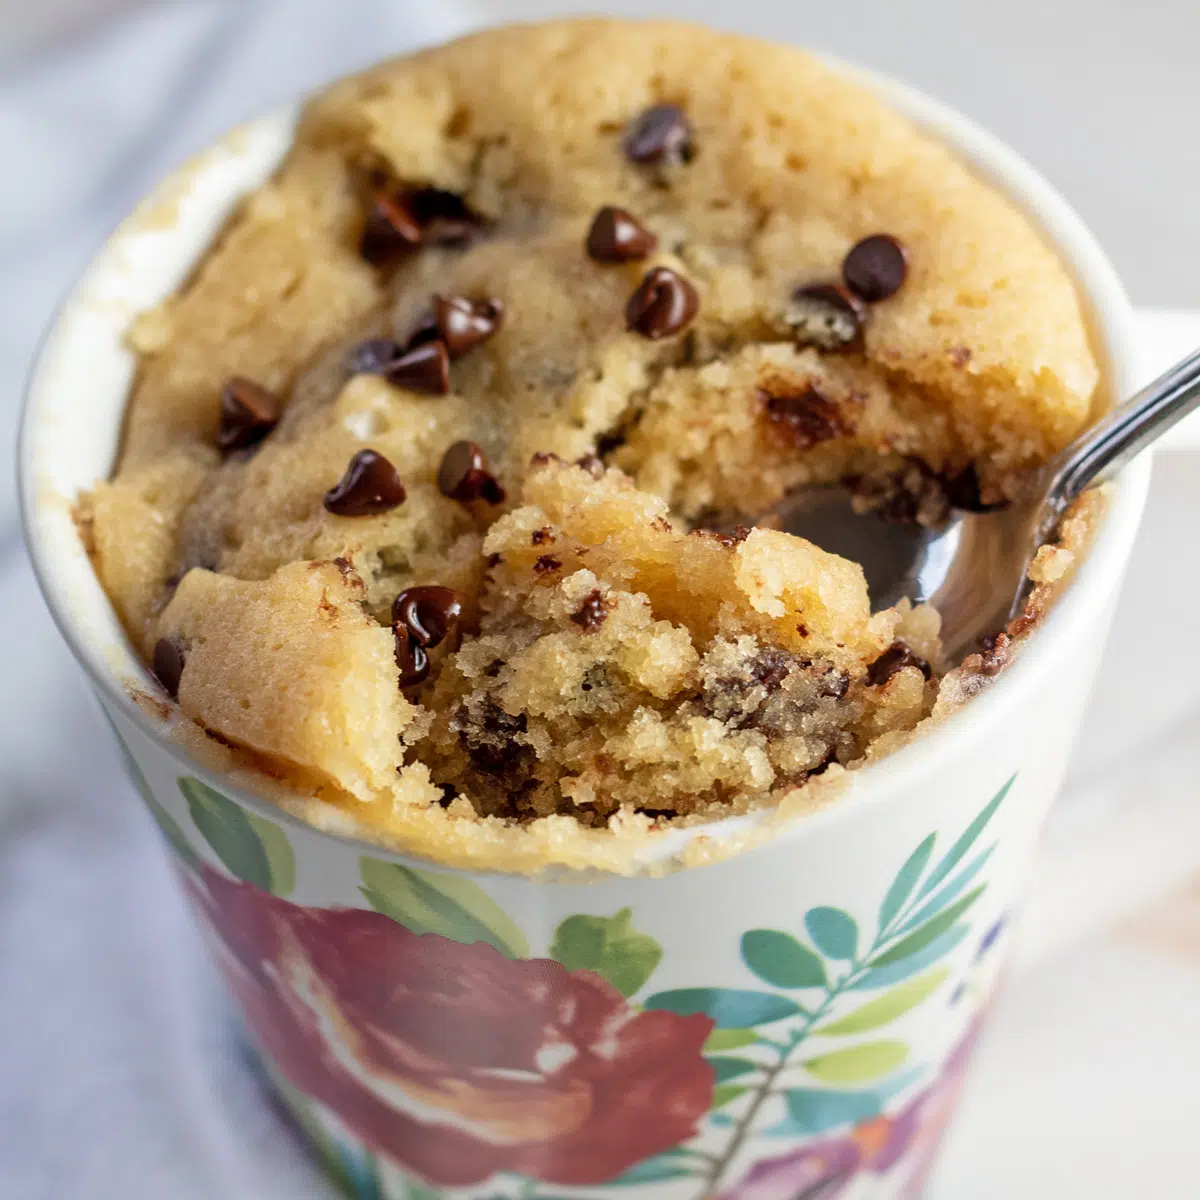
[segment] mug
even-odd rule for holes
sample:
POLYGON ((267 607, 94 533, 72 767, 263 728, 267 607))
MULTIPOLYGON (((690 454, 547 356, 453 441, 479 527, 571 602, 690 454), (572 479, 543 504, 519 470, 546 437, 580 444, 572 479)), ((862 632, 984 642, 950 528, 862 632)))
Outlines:
MULTIPOLYGON (((460 1198, 721 1200, 898 1200, 920 1192, 1004 958, 1010 922, 1086 700, 1147 490, 1148 462, 1126 469, 1078 576, 1014 663, 938 729, 859 771, 824 806, 803 814, 757 814, 672 833, 630 874, 564 869, 539 877, 451 868, 303 822, 264 798, 247 773, 220 769, 178 737, 180 717, 131 648, 93 571, 71 511, 77 497, 113 469, 134 362, 121 339, 131 319, 178 286, 241 197, 267 177, 287 150, 296 110, 273 113, 238 130, 165 182, 106 244, 59 316, 33 376, 22 437, 22 500, 30 551, 48 603, 126 750, 129 770, 165 837, 270 1077, 334 1176, 353 1196, 402 1200, 460 1198)), ((1075 213, 1029 166, 972 123, 903 85, 844 68, 965 157, 1039 223, 1073 273, 1087 308, 1109 398, 1131 392, 1136 372, 1133 313, 1112 268, 1075 213)))

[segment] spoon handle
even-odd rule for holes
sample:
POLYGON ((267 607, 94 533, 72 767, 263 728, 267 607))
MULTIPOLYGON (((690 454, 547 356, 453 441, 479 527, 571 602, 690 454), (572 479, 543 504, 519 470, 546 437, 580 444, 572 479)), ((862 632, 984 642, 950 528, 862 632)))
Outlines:
POLYGON ((1146 447, 1200 405, 1200 350, 1197 350, 1108 414, 1071 445, 1060 459, 1049 490, 1049 498, 1059 510, 1090 485, 1109 479, 1146 447))

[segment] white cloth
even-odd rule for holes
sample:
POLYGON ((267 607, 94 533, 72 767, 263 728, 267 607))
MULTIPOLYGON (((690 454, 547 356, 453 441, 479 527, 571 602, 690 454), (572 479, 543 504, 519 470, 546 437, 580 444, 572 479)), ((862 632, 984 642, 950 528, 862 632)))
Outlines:
MULTIPOLYGON (((10 478, 0 474, 0 1195, 7 1200, 279 1200, 333 1195, 248 1065, 227 1005, 166 865, 156 832, 124 778, 106 727, 41 604, 12 523, 10 478)), ((469 22, 468 11, 440 0, 183 0, 139 13, 96 38, 0 79, 0 162, 24 164, 0 194, 0 462, 12 462, 7 442, 28 356, 56 301, 105 231, 169 167, 244 115, 333 74, 416 43, 450 35, 469 22)), ((1108 768, 1115 742, 1124 756, 1200 709, 1196 671, 1177 672, 1164 696, 1161 678, 1139 677, 1162 658, 1116 647, 1100 680, 1101 707, 1077 774, 1076 816, 1086 805, 1088 776, 1108 768)), ((1187 471, 1168 472, 1151 505, 1135 588, 1126 595, 1123 617, 1171 645, 1171 621, 1148 622, 1142 609, 1172 593, 1190 601, 1200 588, 1187 556, 1161 553, 1172 516, 1197 488, 1187 471)), ((1147 319, 1148 348, 1160 366, 1200 339, 1200 319, 1175 314, 1147 319)), ((960 1130, 973 1147, 1005 1138, 1004 1128, 960 1130)), ((1073 1194, 1116 1199, 1101 1177, 1073 1194)), ((979 1194, 964 1189, 960 1155, 953 1200, 979 1194)), ((1186 603, 1171 618, 1192 619, 1186 603)))

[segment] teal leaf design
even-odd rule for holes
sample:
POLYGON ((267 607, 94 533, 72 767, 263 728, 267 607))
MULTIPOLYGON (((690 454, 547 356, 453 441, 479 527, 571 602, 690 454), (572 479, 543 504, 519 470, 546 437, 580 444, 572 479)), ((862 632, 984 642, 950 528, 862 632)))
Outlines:
POLYGON ((411 1180, 405 1180, 405 1200, 442 1200, 445 1194, 441 1190, 432 1188, 424 1184, 411 1180))
POLYGON ((1011 788, 1016 778, 1015 773, 976 817, 937 865, 921 887, 918 898, 929 895, 947 878, 961 860, 969 851, 991 819, 1011 788))
POLYGON ((759 1037, 753 1030, 745 1029, 714 1029, 704 1043, 703 1050, 707 1053, 731 1050, 753 1044, 759 1041, 759 1037))
POLYGON ((645 1003, 646 1008, 667 1010, 684 1016, 701 1015, 709 1017, 719 1029, 740 1029, 773 1022, 803 1013, 801 1007, 787 997, 747 990, 715 988, 686 988, 660 992, 650 997, 645 1003))
POLYGON ((187 802, 190 814, 195 825, 224 866, 238 879, 278 896, 289 895, 295 886, 295 861, 292 848, 285 833, 278 825, 243 808, 217 790, 192 777, 180 777, 177 783, 187 802))
POLYGON ((625 907, 611 917, 574 915, 563 920, 556 929, 549 955, 570 970, 591 970, 609 982, 626 997, 634 995, 646 982, 662 958, 662 948, 652 936, 634 930, 631 925, 631 908, 625 907))
POLYGON ((710 1056, 707 1060, 714 1071, 714 1081, 718 1084, 724 1083, 732 1079, 751 1073, 760 1069, 760 1064, 752 1060, 729 1056, 710 1056))
POLYGON ((900 869, 881 903, 878 920, 880 930, 886 930, 905 904, 923 873, 931 855, 936 839, 936 834, 931 832, 913 852, 900 869))
MULTIPOLYGON (((636 1164, 621 1174, 604 1182, 610 1185, 622 1186, 629 1185, 642 1185, 689 1177, 696 1173, 696 1161, 689 1151, 683 1148, 676 1148, 664 1152, 636 1164)), ((539 1192, 537 1200, 542 1200, 539 1192)))
MULTIPOLYGON (((714 1111, 727 1105, 742 1095, 748 1090, 746 1086, 737 1084, 723 1084, 714 1088, 712 1100, 710 1106, 710 1111, 714 1111)), ((714 1117, 714 1123, 724 1124, 725 1122, 716 1122, 714 1117)))
POLYGON ((959 918, 969 909, 986 889, 987 884, 982 884, 909 933, 898 942, 874 958, 868 965, 872 967, 883 967, 902 960, 921 951, 955 924, 959 918))
POLYGON ((841 1036, 860 1033, 881 1027, 897 1019, 921 1003, 949 977, 950 967, 941 966, 925 974, 898 985, 884 995, 866 1003, 852 1013, 818 1027, 815 1032, 825 1036, 841 1036))
POLYGON ((995 846, 991 846, 979 854, 971 863, 940 889, 917 911, 900 926, 896 933, 902 934, 922 924, 943 909, 955 899, 980 872, 995 850, 995 846))
POLYGON ((418 934, 432 933, 464 944, 486 942, 509 958, 528 957, 528 943, 517 926, 479 885, 464 877, 421 870, 362 856, 360 860, 361 891, 372 908, 418 934))
POLYGON ((788 1090, 784 1095, 787 1112, 785 1120, 767 1131, 770 1135, 791 1137, 825 1132, 843 1125, 860 1123, 878 1116, 885 1101, 879 1093, 873 1090, 836 1090, 797 1088, 788 1090))
POLYGON ((877 966, 868 970, 854 982, 848 985, 848 990, 875 990, 892 986, 921 972, 957 947, 970 933, 970 925, 962 924, 951 929, 932 941, 921 951, 903 960, 884 966, 877 966))
POLYGON ((881 1040, 834 1051, 805 1060, 801 1064, 807 1071, 822 1082, 837 1085, 855 1085, 878 1079, 893 1072, 906 1061, 909 1051, 907 1044, 896 1040, 881 1040))
POLYGON ((810 909, 805 917, 805 927, 817 948, 827 957, 840 960, 850 960, 856 956, 858 944, 858 927, 853 918, 841 909, 821 906, 810 909))
POLYGON ((756 929, 744 933, 741 943, 742 957, 749 969, 766 983, 784 988, 823 987, 828 983, 824 964, 820 957, 789 934, 769 929, 756 929))

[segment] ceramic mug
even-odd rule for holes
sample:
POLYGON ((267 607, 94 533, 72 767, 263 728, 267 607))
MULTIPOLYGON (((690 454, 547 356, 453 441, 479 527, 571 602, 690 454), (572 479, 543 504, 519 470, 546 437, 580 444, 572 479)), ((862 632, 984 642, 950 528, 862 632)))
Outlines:
MULTIPOLYGON (((112 470, 134 363, 121 338, 134 314, 164 298, 184 277, 240 197, 267 177, 289 145, 294 110, 245 126, 165 183, 109 241, 67 304, 45 346, 31 388, 22 443, 23 502, 29 546, 47 600, 128 753, 130 771, 164 833, 270 1075, 340 1182, 362 1198, 475 1197, 771 1200, 802 1197, 895 1200, 920 1191, 1003 956, 1006 931, 1085 702, 1147 490, 1148 463, 1128 468, 1079 575, 1017 661, 940 729, 853 775, 840 798, 726 860, 656 874, 529 877, 451 869, 310 827, 193 757, 167 735, 176 712, 131 649, 91 567, 70 512, 76 497, 112 470)), ((1136 363, 1130 305, 1101 250, 1066 203, 1018 157, 964 119, 894 82, 854 72, 893 105, 945 140, 1032 215, 1059 248, 1084 296, 1110 395, 1132 391, 1136 363)), ((671 835, 671 845, 745 834, 744 818, 671 835)))

